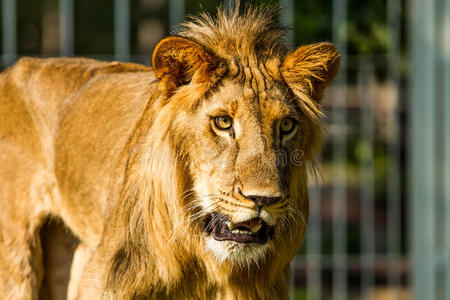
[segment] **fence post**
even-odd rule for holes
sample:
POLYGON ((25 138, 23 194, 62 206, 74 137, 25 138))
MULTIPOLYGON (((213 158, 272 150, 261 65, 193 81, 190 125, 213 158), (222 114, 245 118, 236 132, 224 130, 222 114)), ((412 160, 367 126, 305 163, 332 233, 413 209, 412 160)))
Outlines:
POLYGON ((412 230, 411 243, 412 265, 412 287, 414 298, 418 300, 427 299, 436 299, 435 256, 435 211, 436 207, 435 164, 436 149, 435 144, 435 122, 436 118, 435 75, 436 71, 435 64, 435 1, 411 0, 411 32, 410 36, 411 62, 411 96, 409 106, 410 123, 409 142, 410 155, 409 160, 410 169, 409 196, 411 203, 410 226, 412 230))
POLYGON ((3 59, 2 66, 5 68, 13 63, 17 58, 17 37, 16 4, 16 0, 2 0, 2 31, 3 55, 3 59))
POLYGON ((183 0, 169 0, 169 22, 170 28, 172 28, 176 25, 184 21, 185 7, 185 1, 183 0))
POLYGON ((114 56, 116 60, 128 61, 130 57, 130 23, 130 17, 129 0, 115 0, 114 3, 114 56))
POLYGON ((59 0, 60 20, 60 52, 62 56, 74 56, 74 13, 73 0, 59 0))
POLYGON ((346 127, 347 119, 346 95, 347 67, 346 55, 347 49, 347 29, 346 25, 347 17, 347 0, 333 0, 333 17, 332 27, 333 41, 337 46, 341 53, 341 67, 338 75, 335 81, 332 97, 333 103, 333 108, 331 113, 334 131, 332 142, 333 154, 333 178, 335 179, 332 188, 333 210, 333 300, 347 300, 347 231, 346 227, 347 213, 347 184, 346 163, 347 153, 346 149, 347 145, 346 127))
POLYGON ((370 62, 362 61, 360 69, 360 83, 362 87, 363 96, 361 101, 360 126, 361 145, 360 150, 360 203, 361 207, 360 211, 361 221, 361 252, 360 256, 361 268, 361 295, 373 295, 374 279, 375 252, 374 201, 374 163, 375 135, 374 102, 374 67, 370 62))
POLYGON ((307 292, 307 299, 322 299, 322 261, 321 246, 322 242, 321 240, 322 236, 321 217, 321 191, 318 181, 316 186, 314 186, 309 189, 309 199, 310 203, 309 205, 310 211, 306 241, 307 281, 306 294, 307 292))
POLYGON ((294 30, 295 22, 295 5, 293 0, 280 0, 281 12, 280 16, 281 22, 284 25, 288 26, 289 30, 286 34, 286 39, 289 44, 294 45, 295 41, 295 34, 294 30))
MULTIPOLYGON (((401 56, 400 52, 401 34, 401 13, 402 5, 400 0, 388 0, 387 5, 388 26, 389 34, 387 54, 387 75, 388 81, 395 89, 395 94, 389 99, 392 103, 393 111, 386 118, 385 132, 387 140, 387 151, 388 159, 386 184, 387 192, 387 258, 389 262, 388 275, 388 286, 400 289, 401 279, 399 268, 399 262, 401 258, 401 228, 402 224, 401 203, 401 180, 400 163, 401 157, 400 148, 402 140, 400 136, 400 119, 399 112, 401 105, 401 98, 400 64, 401 56)), ((395 295, 398 299, 400 296, 398 292, 395 295)))
POLYGON ((445 249, 446 275, 446 279, 445 283, 446 289, 446 300, 450 300, 450 183, 450 106, 450 30, 450 0, 445 0, 444 7, 444 25, 442 33, 443 43, 444 74, 443 106, 443 119, 444 125, 443 143, 444 149, 443 154, 443 163, 444 171, 443 175, 444 191, 443 191, 445 207, 445 249))

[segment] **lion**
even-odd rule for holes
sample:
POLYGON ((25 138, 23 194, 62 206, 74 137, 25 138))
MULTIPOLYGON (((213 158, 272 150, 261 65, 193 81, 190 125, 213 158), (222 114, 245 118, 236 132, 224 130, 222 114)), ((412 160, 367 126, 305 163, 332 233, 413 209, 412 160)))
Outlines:
POLYGON ((79 240, 73 259, 68 290, 68 299, 285 299, 289 298, 290 262, 303 243, 308 215, 308 198, 307 183, 324 135, 320 101, 324 89, 336 76, 339 65, 339 52, 331 43, 321 42, 291 50, 284 41, 285 28, 277 21, 277 8, 249 6, 230 10, 219 8, 216 18, 203 14, 183 24, 173 35, 161 40, 154 49, 151 67, 131 63, 103 62, 85 58, 23 58, 0 75, 0 267, 0 299, 37 299, 44 274, 40 229, 49 220, 60 219, 79 240))

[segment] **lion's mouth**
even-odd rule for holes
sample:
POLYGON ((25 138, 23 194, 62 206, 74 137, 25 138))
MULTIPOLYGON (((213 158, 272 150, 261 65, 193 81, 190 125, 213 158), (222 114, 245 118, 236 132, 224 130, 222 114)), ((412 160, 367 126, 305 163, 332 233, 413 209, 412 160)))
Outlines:
POLYGON ((252 243, 265 244, 273 233, 273 227, 268 225, 261 219, 257 217, 240 223, 234 224, 230 222, 227 217, 221 214, 209 214, 205 221, 205 227, 207 232, 211 234, 216 241, 233 241, 239 243, 252 243))

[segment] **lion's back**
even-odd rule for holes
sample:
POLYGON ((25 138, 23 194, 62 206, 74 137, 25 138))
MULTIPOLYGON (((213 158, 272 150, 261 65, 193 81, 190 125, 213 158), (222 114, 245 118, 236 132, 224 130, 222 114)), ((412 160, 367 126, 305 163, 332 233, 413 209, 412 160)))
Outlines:
POLYGON ((54 135, 65 103, 88 82, 99 75, 117 73, 150 71, 152 70, 142 65, 102 62, 85 58, 50 58, 44 59, 25 57, 19 60, 15 65, 0 74, 0 137, 2 141, 7 141, 43 163, 48 164, 49 157, 53 143, 54 135))

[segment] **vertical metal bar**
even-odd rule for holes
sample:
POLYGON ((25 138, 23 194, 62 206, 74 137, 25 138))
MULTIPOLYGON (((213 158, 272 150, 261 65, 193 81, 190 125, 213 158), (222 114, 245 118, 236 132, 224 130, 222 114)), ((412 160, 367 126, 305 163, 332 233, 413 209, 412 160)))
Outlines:
POLYGON ((410 127, 410 164, 411 168, 410 177, 409 195, 412 201, 412 210, 410 220, 410 225, 413 230, 411 240, 413 265, 412 280, 413 285, 412 289, 415 299, 436 299, 435 256, 435 232, 434 228, 436 195, 435 190, 435 108, 436 104, 435 89, 435 25, 435 1, 411 0, 411 54, 411 80, 410 127))
POLYGON ((445 232, 446 236, 445 241, 445 252, 446 257, 445 261, 446 267, 446 276, 445 280, 446 292, 445 300, 450 300, 450 116, 450 47, 450 0, 445 0, 444 7, 444 24, 442 33, 443 43, 444 82, 444 86, 443 97, 444 101, 443 102, 443 124, 444 130, 443 139, 443 166, 444 170, 443 177, 444 189, 443 193, 445 206, 445 232))
POLYGON ((114 3, 114 55, 116 60, 127 61, 130 59, 130 17, 129 0, 115 0, 114 3))
POLYGON ((73 0, 59 0, 60 20, 60 52, 62 56, 74 56, 74 13, 73 0))
POLYGON ((293 0, 280 0, 279 2, 282 9, 280 17, 281 21, 281 23, 287 26, 293 30, 289 30, 286 34, 286 39, 289 44, 294 45, 295 41, 295 33, 293 29, 294 29, 295 23, 295 5, 293 0))
POLYGON ((225 0, 223 1, 225 6, 227 10, 231 10, 232 11, 236 9, 236 0, 225 0))
POLYGON ((169 0, 169 24, 171 28, 176 25, 184 21, 185 7, 185 1, 183 0, 169 0))
POLYGON ((307 262, 307 299, 321 299, 321 269, 322 271, 321 261, 321 194, 319 186, 309 189, 310 212, 307 240, 306 258, 307 262))
POLYGON ((346 75, 347 31, 346 27, 347 15, 347 0, 333 0, 333 29, 332 33, 334 42, 340 50, 341 54, 341 68, 338 76, 335 82, 336 87, 333 91, 333 103, 332 118, 335 131, 332 137, 333 157, 333 168, 332 172, 334 181, 332 189, 333 213, 333 300, 347 300, 347 244, 346 217, 347 213, 346 200, 347 196, 346 185, 346 159, 347 155, 346 150, 346 125, 347 119, 346 102, 346 75))
POLYGON ((2 33, 3 55, 3 59, 2 66, 5 68, 13 63, 17 58, 17 33, 16 0, 2 0, 2 33))
POLYGON ((374 282, 374 274, 375 249, 374 240, 375 236, 374 221, 374 152, 374 122, 373 99, 373 66, 367 62, 363 62, 360 69, 363 95, 361 106, 360 122, 361 124, 361 143, 360 153, 361 157, 360 172, 361 225, 361 254, 360 258, 362 271, 361 282, 361 290, 362 294, 371 295, 369 291, 373 288, 374 282))
MULTIPOLYGON (((388 54, 387 73, 388 79, 396 91, 395 95, 391 98, 393 110, 387 117, 386 124, 387 152, 388 157, 387 164, 387 179, 386 183, 387 191, 387 257, 389 261, 388 286, 399 288, 401 283, 400 273, 398 269, 398 263, 400 259, 401 224, 400 181, 400 149, 399 145, 400 141, 399 116, 401 87, 400 82, 399 64, 400 58, 400 29, 401 1, 397 0, 388 0, 387 7, 387 19, 389 35, 387 54, 388 54)), ((396 298, 401 296, 397 293, 396 298)))

